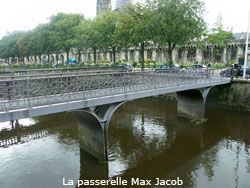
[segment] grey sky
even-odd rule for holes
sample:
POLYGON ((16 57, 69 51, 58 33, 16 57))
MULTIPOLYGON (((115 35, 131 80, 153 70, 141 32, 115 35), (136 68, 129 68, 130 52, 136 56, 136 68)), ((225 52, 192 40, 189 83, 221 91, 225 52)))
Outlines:
MULTIPOLYGON (((96 0, 29 0, 1 0, 0 7, 0 38, 9 31, 10 32, 16 30, 30 30, 36 27, 40 23, 46 23, 51 15, 54 15, 59 12, 72 13, 83 13, 87 17, 94 17, 96 13, 96 0)), ((248 15, 250 7, 250 0, 203 0, 206 6, 205 21, 209 23, 211 27, 215 21, 219 13, 221 13, 223 18, 223 24, 225 29, 233 27, 233 32, 239 32, 246 31, 247 27, 248 15)), ((113 1, 113 7, 114 5, 114 0, 113 1)))

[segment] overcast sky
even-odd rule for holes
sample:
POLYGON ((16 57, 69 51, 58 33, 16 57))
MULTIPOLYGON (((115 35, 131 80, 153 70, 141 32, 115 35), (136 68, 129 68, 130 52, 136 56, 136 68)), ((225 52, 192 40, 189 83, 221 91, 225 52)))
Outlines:
MULTIPOLYGON (((0 0, 0 38, 8 32, 16 30, 30 30, 36 27, 40 23, 44 23, 48 22, 48 17, 57 14, 58 12, 71 13, 83 13, 87 17, 94 17, 96 13, 96 0, 0 0)), ((250 7, 250 0, 201 0, 205 2, 206 10, 204 14, 205 20, 211 28, 216 20, 217 16, 221 13, 223 18, 223 23, 224 29, 229 29, 233 28, 233 32, 241 32, 247 30, 247 26, 248 18, 250 7)), ((112 1, 113 5, 115 0, 112 1)))

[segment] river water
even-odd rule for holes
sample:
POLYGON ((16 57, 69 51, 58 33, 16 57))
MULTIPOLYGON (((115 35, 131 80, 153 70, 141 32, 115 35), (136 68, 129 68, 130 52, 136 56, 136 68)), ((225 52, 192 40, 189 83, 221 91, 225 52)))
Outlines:
MULTIPOLYGON (((173 187, 224 188, 250 188, 250 114, 211 105, 206 106, 206 114, 207 122, 200 125, 195 125, 188 120, 176 116, 177 107, 176 103, 157 98, 148 98, 129 102, 121 106, 113 116, 109 128, 109 162, 105 163, 96 160, 84 152, 80 151, 77 136, 77 121, 74 113, 62 113, 21 120, 17 122, 0 124, 0 188, 53 188, 76 187, 80 184, 88 182, 82 180, 120 180, 127 181, 127 185, 110 185, 105 187, 173 187), (163 183, 180 184, 174 186, 158 185, 159 180, 163 183), (142 185, 131 185, 138 183, 142 185)), ((95 187, 84 185, 79 187, 95 187)))

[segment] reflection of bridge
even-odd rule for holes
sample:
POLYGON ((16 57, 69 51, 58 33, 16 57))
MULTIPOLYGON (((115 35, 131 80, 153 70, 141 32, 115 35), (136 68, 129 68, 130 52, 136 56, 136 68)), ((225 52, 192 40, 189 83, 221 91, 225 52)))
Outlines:
POLYGON ((127 101, 140 98, 169 93, 177 92, 178 100, 178 111, 180 115, 187 117, 202 118, 204 114, 204 108, 207 95, 211 87, 224 84, 230 83, 230 79, 220 77, 213 72, 188 73, 170 72, 166 73, 144 72, 119 72, 92 74, 64 75, 66 76, 50 75, 29 78, 29 76, 8 78, 0 81, 0 122, 61 112, 65 111, 78 110, 76 114, 78 118, 79 128, 79 140, 83 148, 98 158, 103 160, 107 160, 107 135, 109 122, 115 110, 122 104, 127 101), (77 109, 86 109, 81 111, 77 109))
POLYGON ((18 123, 20 122, 17 120, 16 122, 12 121, 11 122, 12 129, 5 129, 1 131, 0 132, 0 148, 3 147, 7 147, 11 145, 15 145, 16 144, 29 142, 29 141, 42 138, 47 136, 48 135, 48 131, 46 130, 41 130, 37 131, 35 127, 23 127, 23 125, 18 123))

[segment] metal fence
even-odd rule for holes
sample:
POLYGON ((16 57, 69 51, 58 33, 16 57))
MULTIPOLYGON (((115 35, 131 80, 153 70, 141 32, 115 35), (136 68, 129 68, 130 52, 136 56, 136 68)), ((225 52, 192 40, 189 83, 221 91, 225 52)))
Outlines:
POLYGON ((115 66, 104 67, 100 66, 99 67, 95 66, 91 67, 81 67, 63 68, 57 68, 39 69, 0 69, 0 77, 8 77, 25 76, 30 75, 28 76, 35 75, 42 75, 47 74, 45 75, 56 74, 61 74, 76 73, 95 72, 115 71, 123 71, 125 70, 121 67, 115 66))
POLYGON ((181 87, 186 85, 207 83, 221 80, 226 78, 221 77, 219 72, 211 71, 202 72, 182 71, 170 71, 162 73, 153 72, 152 70, 147 72, 122 72, 104 73, 94 74, 96 73, 81 75, 66 75, 42 77, 24 77, 26 78, 18 77, 14 77, 10 79, 0 80, 0 112, 7 112, 11 110, 32 108, 39 106, 48 105, 67 102, 115 95, 133 92, 144 91, 162 88, 177 86, 181 87))

